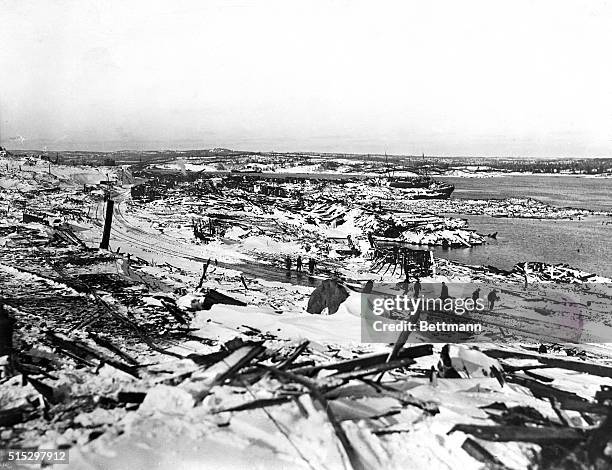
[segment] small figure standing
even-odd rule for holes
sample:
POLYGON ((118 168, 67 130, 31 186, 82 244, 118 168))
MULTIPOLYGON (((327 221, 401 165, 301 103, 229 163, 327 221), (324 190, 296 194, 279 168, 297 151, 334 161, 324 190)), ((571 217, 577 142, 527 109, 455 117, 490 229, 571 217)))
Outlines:
POLYGON ((290 272, 291 268, 291 260, 290 256, 286 256, 285 261, 285 266, 288 273, 290 272))
POLYGON ((480 288, 477 288, 472 294, 472 299, 475 303, 480 297, 480 288))
POLYGON ((403 287, 403 293, 405 297, 408 293, 410 289, 410 285, 409 276, 407 275, 404 282, 402 283, 403 287))
POLYGON ((302 260, 301 256, 298 256, 296 262, 296 270, 299 274, 302 270, 302 260))
MULTIPOLYGON (((420 295, 421 287, 420 279, 417 276, 414 286, 414 298, 416 299, 420 295)), ((448 292, 447 293, 448 295, 448 292)))
POLYGON ((313 275, 316 263, 315 259, 311 257, 310 259, 309 257, 308 267, 310 275, 313 275))
POLYGON ((443 300, 449 298, 449 293, 447 285, 446 286, 445 282, 442 282, 440 298, 443 300))
POLYGON ((500 298, 497 296, 497 292, 494 288, 488 295, 487 297, 489 304, 489 310, 493 310, 495 303, 500 298))

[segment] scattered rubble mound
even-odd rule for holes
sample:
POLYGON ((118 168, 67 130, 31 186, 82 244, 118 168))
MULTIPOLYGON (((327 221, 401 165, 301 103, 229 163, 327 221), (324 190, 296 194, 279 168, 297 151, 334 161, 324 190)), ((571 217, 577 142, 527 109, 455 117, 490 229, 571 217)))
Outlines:
MULTIPOLYGON (((221 469, 233 465, 260 464, 271 458, 299 468, 419 468, 435 462, 435 468, 456 468, 458 461, 466 468, 524 468, 537 463, 538 468, 610 468, 612 397, 609 385, 612 381, 612 367, 591 356, 578 360, 563 355, 572 352, 550 344, 548 348, 478 349, 468 346, 423 344, 371 353, 348 347, 327 346, 306 340, 285 340, 252 327, 225 344, 204 346, 197 352, 171 357, 146 353, 128 354, 107 336, 80 333, 69 335, 46 332, 42 342, 20 356, 17 376, 3 380, 0 389, 0 436, 8 447, 49 446, 70 449, 73 468, 122 468, 127 458, 133 468, 146 468, 150 459, 168 464, 167 448, 192 449, 195 455, 218 445, 227 452, 206 452, 207 464, 221 469), (125 449, 110 454, 108 449, 125 449), (234 455, 229 449, 242 450, 234 455)), ((192 454, 178 456, 189 462, 192 454)))
POLYGON ((313 314, 320 314, 326 309, 328 309, 328 314, 335 314, 338 310, 340 306, 348 297, 347 290, 341 285, 337 279, 326 279, 312 293, 308 302, 307 312, 313 314))
MULTIPOLYGON (((70 449, 70 468, 150 468, 152 461, 161 468, 208 466, 216 468, 270 467, 307 469, 372 468, 612 469, 612 369, 610 349, 605 344, 570 347, 552 344, 411 345, 372 345, 313 339, 315 329, 342 330, 336 337, 345 339, 347 324, 343 315, 307 316, 303 312, 335 314, 350 294, 339 279, 325 279, 315 288, 268 281, 266 289, 252 293, 254 281, 226 269, 208 284, 213 268, 197 276, 171 264, 158 249, 158 265, 135 256, 88 248, 69 225, 58 224, 41 210, 23 218, 24 207, 48 205, 75 219, 82 216, 84 201, 94 203, 96 196, 71 189, 70 198, 56 186, 69 180, 49 174, 41 183, 32 178, 24 185, 7 187, 11 213, 0 225, 0 281, 3 311, 0 322, 0 438, 2 448, 70 449), (248 318, 248 325, 231 323, 234 318, 248 318)), ((308 241, 326 272, 334 271, 318 239, 340 230, 342 246, 326 252, 354 258, 364 249, 378 248, 369 266, 405 276, 417 267, 429 272, 430 259, 424 254, 386 246, 376 232, 378 188, 371 187, 367 202, 357 212, 347 212, 335 194, 322 193, 320 208, 271 186, 251 192, 238 177, 235 188, 218 188, 211 183, 185 188, 199 204, 203 192, 218 213, 208 212, 209 225, 181 225, 186 234, 208 238, 230 233, 236 243, 255 226, 269 228, 265 245, 278 258, 277 246, 297 238, 308 241), (270 197, 277 198, 276 214, 264 211, 270 197), (347 234, 353 230, 363 235, 346 246, 347 234), (259 213, 259 226, 246 218, 259 213), (221 197, 236 188, 235 198, 221 197), (363 243, 371 228, 372 242, 363 243)), ((568 283, 592 281, 593 276, 559 266, 531 263, 516 267, 512 273, 442 264, 443 275, 499 279, 568 283)), ((437 243, 460 234, 465 243, 475 243, 451 220, 427 216, 415 221, 395 219, 388 236, 396 237, 410 229, 417 230, 421 243, 437 243), (445 231, 438 240, 437 227, 445 231)), ((154 202, 184 183, 178 178, 166 187, 155 181, 133 196, 154 202)), ((364 189, 347 181, 345 193, 351 197, 364 189)), ((132 227, 128 237, 140 237, 145 231, 132 227)), ((514 203, 501 211, 518 211, 524 204, 514 203)), ((548 209, 529 202, 535 215, 548 209)), ((201 217, 200 204, 188 216, 201 217)), ((181 197, 174 207, 187 207, 181 197)), ((150 212, 151 219, 160 219, 158 212, 150 212)))

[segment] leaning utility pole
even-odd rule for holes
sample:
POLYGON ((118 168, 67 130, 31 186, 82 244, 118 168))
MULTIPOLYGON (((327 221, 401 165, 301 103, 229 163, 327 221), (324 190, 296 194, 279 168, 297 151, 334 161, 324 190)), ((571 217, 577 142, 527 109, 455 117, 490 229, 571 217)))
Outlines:
POLYGON ((100 244, 100 249, 109 249, 110 234, 111 230, 112 220, 114 205, 114 201, 109 198, 106 203, 106 210, 105 221, 102 240, 100 244))

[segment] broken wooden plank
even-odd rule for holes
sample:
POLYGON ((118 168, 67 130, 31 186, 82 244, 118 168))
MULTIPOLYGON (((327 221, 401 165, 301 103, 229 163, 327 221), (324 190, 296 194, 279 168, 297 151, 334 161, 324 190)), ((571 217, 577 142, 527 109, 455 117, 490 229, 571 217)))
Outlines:
POLYGON ((437 403, 432 401, 427 401, 420 399, 405 391, 395 389, 391 384, 375 382, 361 378, 361 380, 368 385, 374 390, 376 394, 372 394, 367 396, 386 396, 394 398, 404 405, 414 406, 432 415, 439 413, 439 408, 437 403))
POLYGON ((392 425, 399 424, 391 416, 401 413, 401 406, 397 403, 392 405, 375 400, 371 400, 367 402, 356 400, 349 398, 328 401, 328 404, 339 422, 347 421, 376 420, 381 420, 381 418, 389 418, 384 422, 388 425, 392 425))
MULTIPOLYGON (((253 384, 259 380, 268 373, 268 372, 261 368, 257 364, 254 366, 244 370, 241 374, 235 377, 238 383, 244 383, 253 384)), ((291 354, 280 363, 277 367, 282 370, 290 369, 294 362, 306 349, 310 343, 308 340, 304 340, 301 344, 297 346, 291 354)))
POLYGON ((59 351, 59 352, 72 359, 76 362, 89 367, 94 367, 97 365, 96 364, 81 357, 80 356, 62 348, 56 346, 56 347, 59 351))
POLYGON ((462 449, 475 459, 488 465, 487 468, 491 468, 495 469, 504 470, 509 468, 505 465, 478 442, 468 436, 462 444, 462 449))
POLYGON ((29 420, 32 415, 31 411, 24 406, 13 408, 0 410, 0 427, 8 427, 25 422, 25 421, 29 420))
POLYGON ((597 403, 593 403, 571 392, 564 391, 540 382, 536 380, 517 376, 513 374, 508 374, 506 378, 508 382, 516 383, 529 389, 536 398, 547 399, 554 398, 558 402, 560 407, 567 410, 573 410, 583 412, 587 412, 603 414, 607 414, 609 408, 597 403))
POLYGON ((541 363, 550 367, 566 369, 598 376, 612 378, 612 366, 592 363, 570 359, 553 358, 531 353, 510 351, 497 349, 489 349, 482 351, 490 357, 498 359, 512 358, 519 359, 532 359, 537 360, 541 363))
POLYGON ((221 355, 217 361, 209 367, 207 367, 204 371, 192 373, 192 381, 203 381, 205 385, 203 391, 207 392, 212 386, 223 383, 227 379, 235 375, 237 371, 246 366, 255 358, 263 353, 266 349, 261 342, 247 342, 226 356, 221 355))
POLYGON ((94 360, 110 365, 115 368, 135 377, 136 378, 140 378, 136 367, 125 364, 97 351, 89 346, 79 341, 67 340, 51 332, 47 332, 46 337, 55 346, 65 351, 69 351, 76 356, 82 358, 91 363, 94 360))
POLYGON ((328 377, 332 379, 343 380, 350 380, 384 372, 390 370, 407 366, 416 363, 410 356, 406 358, 397 360, 390 362, 386 362, 369 367, 348 372, 337 373, 328 377))
POLYGON ((527 375, 542 382, 550 383, 554 381, 554 378, 549 377, 541 374, 536 373, 529 369, 525 369, 523 372, 527 375))
POLYGON ((89 336, 99 345, 104 347, 133 365, 137 365, 138 361, 128 354, 123 351, 109 340, 98 335, 90 331, 89 336))
POLYGON ((216 378, 215 382, 220 384, 233 375, 239 370, 251 362, 255 358, 262 354, 266 349, 263 345, 263 343, 245 343, 245 346, 235 351, 228 357, 228 361, 223 361, 229 366, 226 371, 219 374, 216 378), (243 351, 245 348, 249 348, 243 356, 238 358, 235 362, 231 361, 232 356, 236 355, 243 351))
POLYGON ((564 410, 560 408, 558 403, 556 399, 552 396, 549 400, 554 411, 561 422, 564 426, 571 427, 572 423, 570 418, 564 410))
POLYGON ((448 433, 458 431, 473 435, 481 439, 498 442, 509 442, 514 441, 529 442, 539 444, 561 444, 576 443, 585 439, 586 435, 579 430, 574 428, 552 427, 505 426, 480 425, 464 424, 456 424, 448 433))
MULTIPOLYGON (((293 369, 292 373, 311 376, 322 370, 334 370, 341 372, 351 371, 358 368, 370 367, 377 364, 383 364, 388 357, 388 353, 382 353, 378 354, 366 355, 358 357, 358 358, 315 366, 293 369)), ((430 344, 424 344, 400 350, 397 354, 398 359, 422 357, 433 353, 433 346, 430 344)))
POLYGON ((42 375, 52 380, 58 380, 58 377, 54 376, 48 372, 44 369, 35 365, 26 363, 20 363, 17 365, 15 365, 15 369, 25 375, 42 375))
POLYGON ((286 403, 292 401, 294 397, 288 396, 283 396, 283 397, 260 399, 254 400, 243 404, 228 408, 214 411, 214 413, 231 412, 250 410, 286 403))
POLYGON ((240 300, 235 299, 229 296, 214 289, 208 289, 204 295, 203 303, 200 305, 200 309, 206 310, 210 310, 214 304, 221 304, 239 306, 246 306, 247 304, 240 300))
POLYGON ((310 343, 310 340, 305 340, 299 344, 291 354, 282 362, 277 366, 279 369, 284 370, 290 367, 297 358, 306 350, 310 343))
MULTIPOLYGON (((397 356, 403 347, 407 340, 411 332, 407 330, 401 332, 391 351, 386 359, 387 363, 395 360, 397 356)), ((379 382, 381 382, 384 375, 383 371, 379 376, 377 380, 379 382)))
POLYGON ((185 357, 191 360, 197 364, 201 366, 208 366, 213 364, 223 359, 228 356, 231 352, 227 350, 221 350, 216 352, 208 354, 202 354, 192 353, 185 357))

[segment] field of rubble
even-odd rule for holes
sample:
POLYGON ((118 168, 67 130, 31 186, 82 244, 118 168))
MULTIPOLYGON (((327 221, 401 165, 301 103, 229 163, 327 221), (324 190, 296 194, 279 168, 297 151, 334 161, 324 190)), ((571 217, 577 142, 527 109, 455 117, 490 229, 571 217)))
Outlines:
MULTIPOLYGON (((0 443, 3 448, 68 449, 71 469, 201 468, 203 455, 209 468, 388 468, 611 469, 612 463, 612 346, 601 338, 612 338, 611 280, 590 272, 536 260, 519 260, 511 271, 434 259, 428 246, 463 247, 483 244, 496 234, 476 233, 458 214, 567 219, 609 214, 581 209, 557 208, 529 198, 487 201, 426 198, 428 189, 400 190, 388 186, 376 163, 348 159, 262 158, 237 159, 222 156, 114 166, 59 164, 39 156, 3 155, 0 161, 0 299, 14 324, 14 351, 0 379, 0 443), (361 303, 370 282, 388 287, 381 295, 398 295, 418 275, 423 283, 477 282, 487 291, 502 282, 506 286, 495 314, 482 317, 496 330, 488 342, 448 344, 423 340, 382 344, 362 342, 361 303), (543 308, 545 298, 563 298, 568 293, 584 300, 578 308, 596 327, 578 343, 537 335, 524 321, 564 322, 557 312, 543 308), (99 249, 110 199, 114 201, 109 249, 99 249), (300 272, 295 267, 298 255, 304 262, 300 272)), ((408 169, 396 168, 393 177, 419 176, 408 169)))

